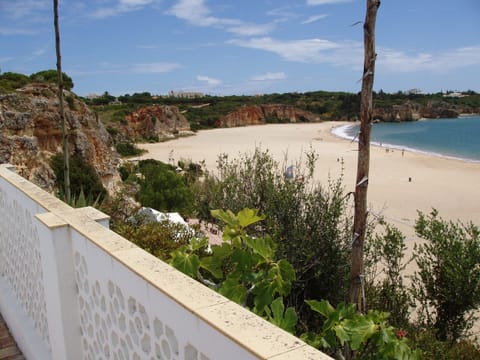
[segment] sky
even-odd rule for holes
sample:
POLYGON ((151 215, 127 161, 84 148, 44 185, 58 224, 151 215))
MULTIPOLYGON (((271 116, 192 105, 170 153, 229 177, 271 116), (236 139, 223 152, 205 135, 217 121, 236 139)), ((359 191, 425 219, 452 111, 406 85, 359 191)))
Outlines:
MULTIPOLYGON (((107 92, 115 96, 145 92, 162 96, 171 91, 201 92, 212 95, 244 95, 325 90, 355 92, 360 91, 363 65, 363 24, 367 0, 78 0, 59 0, 62 68, 74 81, 74 92, 82 96, 107 92)), ((377 56, 374 89, 392 93, 417 89, 427 93, 451 90, 472 90, 480 92, 480 0, 383 0, 378 11, 376 29, 376 48, 377 56)), ((56 68, 53 4, 52 0, 0 0, 0 71, 28 74, 56 68)))

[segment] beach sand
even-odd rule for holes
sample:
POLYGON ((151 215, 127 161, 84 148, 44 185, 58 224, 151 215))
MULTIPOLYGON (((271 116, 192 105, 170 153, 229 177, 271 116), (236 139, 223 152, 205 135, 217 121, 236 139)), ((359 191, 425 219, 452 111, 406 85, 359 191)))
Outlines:
MULTIPOLYGON (((410 241, 415 239, 413 226, 417 215, 417 210, 428 213, 434 206, 443 218, 453 220, 471 221, 480 226, 480 164, 410 152, 390 149, 372 145, 371 153, 368 195, 369 210, 374 214, 382 215, 390 222, 401 229, 410 241)), ((137 145, 148 152, 140 158, 151 158, 167 162, 176 162, 181 159, 190 159, 196 162, 204 160, 208 169, 215 169, 217 157, 222 153, 227 153, 231 159, 245 152, 252 153, 256 147, 269 151, 281 164, 287 156, 287 164, 295 163, 311 146, 318 154, 315 176, 321 183, 327 185, 328 177, 337 178, 342 172, 342 159, 344 170, 344 184, 347 191, 353 191, 355 183, 358 144, 331 134, 331 129, 346 123, 334 122, 324 122, 311 124, 277 124, 208 130, 199 132, 193 136, 155 144, 141 144, 137 145)))
MULTIPOLYGON (((401 230, 405 235, 409 254, 414 244, 418 240, 413 229, 418 210, 428 214, 435 207, 442 218, 452 220, 471 221, 480 227, 480 163, 476 163, 444 158, 406 151, 396 150, 378 146, 372 146, 371 151, 368 201, 370 213, 381 216, 401 230)), ((349 192, 354 190, 356 173, 358 146, 356 142, 340 138, 331 133, 333 128, 346 124, 339 122, 325 122, 304 124, 274 124, 200 131, 196 135, 165 142, 152 144, 138 144, 139 148, 149 151, 138 159, 151 158, 176 164, 179 159, 190 159, 196 162, 204 161, 208 169, 215 169, 218 154, 225 153, 232 159, 246 152, 252 153, 256 147, 269 151, 282 165, 287 156, 287 165, 294 163, 312 147, 318 155, 314 177, 326 187, 329 176, 337 179, 343 169, 345 190, 349 192)))

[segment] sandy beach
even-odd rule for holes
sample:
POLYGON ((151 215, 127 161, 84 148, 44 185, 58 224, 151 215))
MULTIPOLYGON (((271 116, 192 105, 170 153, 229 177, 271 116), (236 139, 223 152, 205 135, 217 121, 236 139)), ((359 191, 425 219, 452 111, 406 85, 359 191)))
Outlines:
MULTIPOLYGON (((370 212, 381 214, 390 222, 402 230, 410 244, 415 241, 414 224, 418 210, 429 212, 433 207, 439 210, 441 216, 446 219, 468 221, 480 225, 480 164, 425 155, 418 153, 389 149, 377 146, 371 146, 371 162, 368 195, 370 212)), ((197 162, 204 160, 208 169, 214 169, 218 154, 225 153, 231 158, 238 157, 239 153, 252 152, 256 146, 262 149, 268 149, 281 164, 288 155, 288 163, 294 163, 311 146, 318 154, 315 177, 323 184, 327 184, 328 176, 338 177, 342 170, 341 159, 344 167, 344 184, 347 191, 353 191, 356 171, 357 153, 358 144, 335 136, 331 132, 332 128, 343 125, 336 121, 310 124, 280 124, 218 129, 202 131, 193 136, 156 144, 138 144, 148 152, 140 158, 152 158, 166 162, 175 162, 181 159, 191 159, 197 162)))

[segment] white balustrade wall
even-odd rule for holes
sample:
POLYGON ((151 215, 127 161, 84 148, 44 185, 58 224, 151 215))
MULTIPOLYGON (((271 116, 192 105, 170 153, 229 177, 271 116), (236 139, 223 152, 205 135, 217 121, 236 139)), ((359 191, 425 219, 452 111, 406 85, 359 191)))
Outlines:
POLYGON ((287 333, 179 272, 108 229, 108 216, 92 208, 74 209, 14 173, 13 167, 3 164, 0 168, 0 310, 19 346, 27 359, 169 359, 202 360, 225 359, 328 359, 328 357, 287 333))

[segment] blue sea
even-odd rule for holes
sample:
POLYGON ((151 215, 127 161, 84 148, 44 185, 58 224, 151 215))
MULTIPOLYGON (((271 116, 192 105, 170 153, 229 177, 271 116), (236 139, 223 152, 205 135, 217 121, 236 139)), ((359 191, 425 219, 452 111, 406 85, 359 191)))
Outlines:
MULTIPOLYGON (((422 120, 413 122, 391 123, 381 123, 373 124, 372 129, 371 138, 372 144, 399 149, 421 152, 439 156, 461 159, 467 161, 480 162, 480 116, 468 116, 451 119, 436 119, 422 120)), ((349 125, 333 130, 336 135, 352 139, 357 136, 359 129, 359 125, 349 125)))

